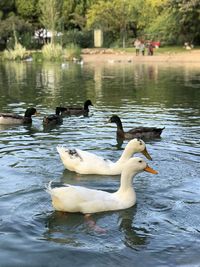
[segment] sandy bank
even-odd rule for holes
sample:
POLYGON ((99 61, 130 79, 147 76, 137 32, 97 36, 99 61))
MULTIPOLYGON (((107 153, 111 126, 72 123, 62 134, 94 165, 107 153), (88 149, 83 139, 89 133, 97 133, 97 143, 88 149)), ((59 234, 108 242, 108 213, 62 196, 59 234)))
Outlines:
POLYGON ((84 49, 82 55, 82 59, 83 57, 84 62, 91 63, 95 63, 106 62, 110 63, 119 62, 138 62, 136 63, 143 62, 163 62, 171 63, 169 62, 180 63, 200 63, 200 50, 194 50, 188 51, 181 53, 170 53, 160 54, 156 51, 154 55, 152 56, 147 56, 149 55, 141 56, 143 55, 136 56, 135 53, 118 52, 114 52, 111 50, 88 50, 84 49))

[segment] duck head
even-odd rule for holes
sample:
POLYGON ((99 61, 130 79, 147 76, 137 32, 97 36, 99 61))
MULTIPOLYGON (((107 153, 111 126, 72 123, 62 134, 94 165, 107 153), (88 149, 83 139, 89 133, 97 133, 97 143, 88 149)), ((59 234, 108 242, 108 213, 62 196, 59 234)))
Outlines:
POLYGON ((108 123, 109 122, 110 123, 114 123, 119 124, 120 123, 121 125, 121 121, 119 117, 120 116, 114 115, 109 119, 108 123))
POLYGON ((28 108, 25 113, 25 117, 32 117, 30 116, 35 115, 40 114, 36 112, 38 111, 34 108, 28 108))
POLYGON ((158 172, 150 167, 142 158, 138 157, 133 157, 132 159, 131 157, 125 165, 123 169, 127 170, 131 173, 137 173, 145 171, 153 174, 158 174, 158 172))
POLYGON ((133 138, 135 139, 130 140, 128 144, 128 146, 132 147, 136 150, 134 151, 141 152, 147 159, 152 160, 151 156, 150 155, 147 150, 146 145, 144 141, 138 138, 133 138))
POLYGON ((86 100, 84 104, 84 110, 88 110, 88 108, 89 106, 93 106, 92 102, 90 101, 92 100, 86 100))
POLYGON ((60 115, 60 113, 63 114, 61 113, 67 111, 67 108, 63 107, 56 107, 55 113, 56 115, 60 115))

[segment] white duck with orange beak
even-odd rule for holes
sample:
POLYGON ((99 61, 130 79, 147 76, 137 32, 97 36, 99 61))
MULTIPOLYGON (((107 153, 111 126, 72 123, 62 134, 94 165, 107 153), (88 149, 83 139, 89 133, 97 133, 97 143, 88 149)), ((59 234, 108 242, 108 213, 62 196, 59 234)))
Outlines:
POLYGON ((52 204, 55 210, 65 212, 79 212, 84 214, 88 214, 109 211, 120 210, 129 208, 133 206, 136 202, 136 194, 134 189, 132 185, 133 177, 138 173, 145 171, 149 172, 153 174, 157 174, 158 172, 149 167, 143 159, 138 157, 134 157, 129 159, 124 165, 121 175, 120 186, 116 192, 112 193, 100 190, 97 190, 79 186, 74 186, 68 184, 62 187, 52 188, 50 182, 47 188, 47 192, 51 195, 52 200, 52 204))

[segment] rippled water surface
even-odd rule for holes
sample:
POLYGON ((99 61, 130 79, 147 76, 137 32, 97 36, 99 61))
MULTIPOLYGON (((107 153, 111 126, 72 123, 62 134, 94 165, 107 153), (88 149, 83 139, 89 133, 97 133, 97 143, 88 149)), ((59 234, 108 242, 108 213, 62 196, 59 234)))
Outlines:
POLYGON ((1 266, 140 266, 148 267, 163 266, 200 266, 200 179, 199 175, 200 119, 200 65, 135 64, 118 62, 113 64, 87 65, 70 64, 63 67, 59 64, 9 63, 0 65, 0 110, 6 112, 15 112, 22 115, 28 106, 35 106, 41 114, 34 118, 31 126, 0 126, 0 262, 1 266), (94 214, 93 219, 100 230, 92 228, 82 214, 67 214, 53 211, 49 195, 45 191, 45 185, 54 178, 55 184, 70 183, 111 191, 117 190, 120 176, 79 175, 64 169, 56 150, 57 144, 65 144, 71 147, 77 147, 103 156, 114 161, 118 159, 127 141, 120 148, 116 141, 116 125, 106 123, 112 114, 117 114, 121 117, 125 130, 141 125, 148 126, 165 127, 161 138, 147 142, 147 147, 154 160, 148 164, 160 172, 156 176, 144 172, 136 176, 133 183, 137 194, 137 204, 132 208, 121 211, 94 214), (94 105, 90 110, 90 117, 65 117, 62 125, 49 129, 43 128, 42 119, 45 114, 54 113, 56 105, 81 104, 87 99, 91 99, 94 105))

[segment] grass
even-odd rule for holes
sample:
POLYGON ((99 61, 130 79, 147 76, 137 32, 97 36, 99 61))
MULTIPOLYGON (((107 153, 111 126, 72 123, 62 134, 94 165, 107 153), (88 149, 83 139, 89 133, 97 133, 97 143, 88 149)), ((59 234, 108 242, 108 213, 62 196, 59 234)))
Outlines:
POLYGON ((63 52, 62 46, 58 44, 54 44, 48 43, 50 44, 45 44, 42 49, 42 54, 44 59, 48 60, 53 61, 61 60, 63 52))
POLYGON ((3 58, 5 58, 7 60, 22 60, 29 56, 29 55, 25 47, 24 47, 18 42, 16 42, 14 48, 15 49, 5 50, 4 50, 3 54, 3 58))
MULTIPOLYGON (((187 50, 182 46, 163 46, 163 47, 161 46, 160 48, 156 49, 154 49, 154 53, 158 55, 171 54, 183 53, 187 53, 191 51, 191 50, 187 50)), ((121 48, 116 48, 116 49, 114 48, 113 50, 118 52, 122 52, 133 53, 135 52, 135 48, 134 47, 130 47, 128 48, 123 49, 121 48)), ((200 50, 200 47, 194 47, 192 50, 192 51, 199 50, 200 50)))
POLYGON ((64 59, 67 60, 75 60, 73 59, 80 60, 81 58, 81 51, 80 47, 76 46, 78 45, 71 44, 67 46, 64 50, 64 59))
MULTIPOLYGON (((62 54, 60 48, 58 48, 56 52, 52 47, 46 49, 45 54, 46 52, 46 57, 44 57, 44 52, 40 50, 32 51, 26 51, 22 48, 24 47, 18 47, 21 49, 13 50, 9 50, 8 57, 13 60, 14 59, 22 59, 28 55, 32 56, 34 61, 51 60, 73 60, 73 58, 80 59, 81 59, 81 49, 73 44, 70 45, 64 49, 62 49, 62 54)), ((183 47, 179 46, 163 46, 165 47, 161 47, 158 49, 154 49, 154 54, 157 55, 175 54, 182 53, 190 53, 191 51, 192 50, 187 50, 183 47)), ((113 51, 118 52, 135 53, 135 48, 133 47, 122 49, 124 48, 112 48, 113 51)), ((0 60, 6 59, 5 58, 5 51, 1 52, 0 53, 0 60)), ((192 51, 199 51, 200 53, 200 47, 193 47, 192 51)), ((103 48, 101 49, 105 49, 107 48, 103 48)))

